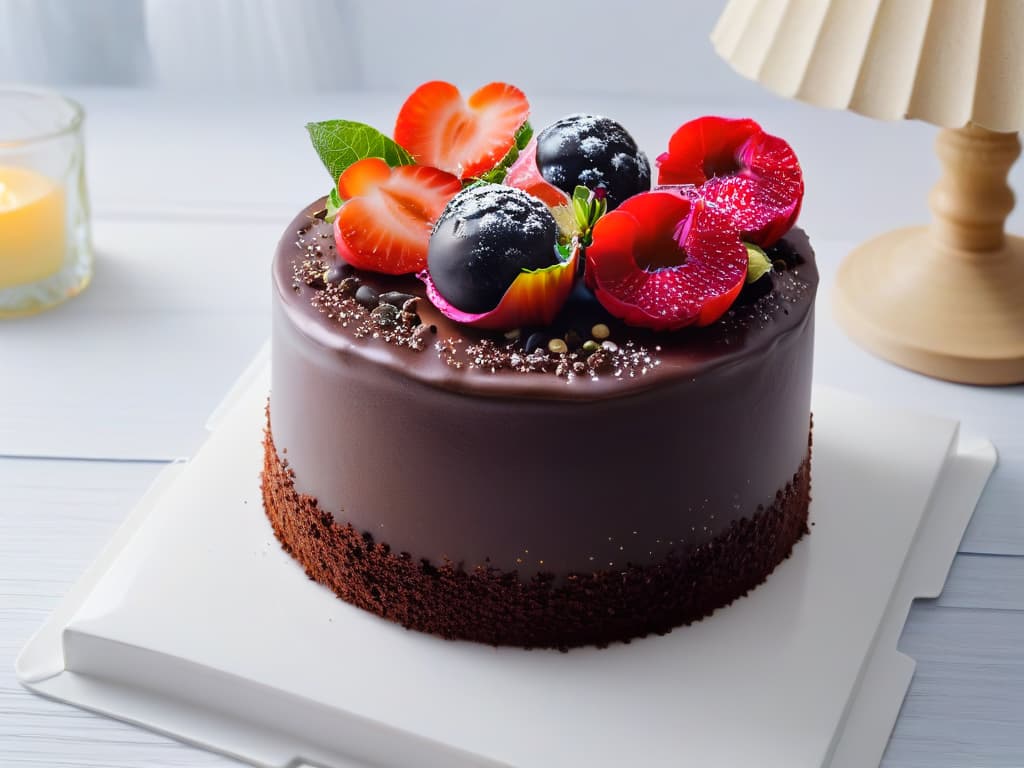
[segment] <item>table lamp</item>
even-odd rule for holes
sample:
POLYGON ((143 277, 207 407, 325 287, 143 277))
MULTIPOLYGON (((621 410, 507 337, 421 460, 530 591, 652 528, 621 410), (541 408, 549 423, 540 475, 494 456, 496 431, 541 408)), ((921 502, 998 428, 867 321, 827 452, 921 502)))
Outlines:
POLYGON ((711 35, 716 50, 735 70, 786 97, 829 108, 846 109, 879 119, 916 118, 941 127, 935 147, 944 171, 928 198, 933 217, 931 225, 890 231, 859 246, 843 260, 835 280, 834 301, 837 320, 851 337, 870 351, 903 367, 950 381, 990 385, 1024 382, 1024 238, 1006 235, 1003 225, 1015 202, 1006 175, 1022 149, 1017 133, 1024 125, 1024 0, 730 0, 711 35))

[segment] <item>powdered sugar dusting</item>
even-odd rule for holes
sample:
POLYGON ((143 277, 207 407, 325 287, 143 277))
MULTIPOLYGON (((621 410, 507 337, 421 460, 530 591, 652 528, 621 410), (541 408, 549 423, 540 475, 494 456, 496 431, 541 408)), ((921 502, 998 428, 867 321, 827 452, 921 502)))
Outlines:
POLYGON ((458 237, 464 237, 468 229, 465 225, 468 220, 479 219, 478 232, 486 233, 525 232, 533 234, 540 233, 550 226, 551 215, 542 201, 517 188, 495 184, 484 184, 465 189, 450 201, 434 226, 434 232, 444 222, 454 218, 453 233, 458 237))
POLYGON ((635 162, 633 157, 623 152, 619 152, 614 154, 611 159, 611 166, 617 170, 621 170, 628 167, 635 162))
POLYGON ((639 150, 634 139, 622 125, 607 117, 589 114, 573 114, 562 118, 542 130, 538 136, 537 151, 538 168, 546 181, 570 193, 578 183, 593 189, 601 185, 607 189, 613 207, 631 195, 650 188, 650 166, 645 154, 639 150))
POLYGON ((603 153, 604 149, 607 145, 607 142, 596 136, 588 136, 580 142, 580 148, 583 153, 588 159, 600 157, 603 153))
MULTIPOLYGON (((602 127, 608 124, 604 121, 615 122, 603 116, 584 113, 575 113, 566 116, 555 122, 551 127, 557 127, 563 142, 571 140, 580 145, 589 138, 593 138, 600 142, 597 147, 604 146, 601 138, 592 135, 600 129, 607 130, 602 127)), ((613 136, 611 132, 606 132, 607 140, 632 140, 623 128, 613 136)))

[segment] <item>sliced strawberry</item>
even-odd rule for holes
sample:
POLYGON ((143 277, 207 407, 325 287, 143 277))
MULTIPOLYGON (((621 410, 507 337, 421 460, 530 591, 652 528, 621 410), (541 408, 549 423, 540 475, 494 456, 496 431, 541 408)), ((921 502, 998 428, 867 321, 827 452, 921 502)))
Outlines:
POLYGON ((593 241, 586 251, 586 280, 603 306, 612 314, 629 324, 660 330, 674 330, 690 325, 705 326, 717 320, 735 300, 743 286, 747 267, 747 251, 729 221, 701 199, 682 194, 655 190, 633 196, 598 221, 593 232, 593 241))
POLYGON ((339 193, 345 201, 334 222, 335 241, 339 254, 349 263, 357 268, 390 274, 403 274, 425 269, 430 235, 433 225, 451 198, 462 189, 460 180, 452 175, 432 167, 411 165, 392 168, 381 158, 367 158, 354 163, 341 174, 338 184, 339 193))
POLYGON ((516 132, 529 116, 529 103, 521 90, 510 84, 495 82, 481 87, 465 101, 456 86, 443 81, 432 81, 422 85, 411 94, 400 110, 394 130, 394 140, 411 153, 418 163, 442 169, 463 178, 478 176, 496 166, 514 145, 516 132))
POLYGON ((789 230, 799 214, 804 190, 801 167, 793 150, 783 139, 765 133, 755 121, 748 119, 737 120, 710 116, 690 121, 679 128, 670 139, 669 150, 658 157, 659 184, 688 184, 703 185, 701 193, 705 200, 719 207, 741 231, 745 238, 763 247, 769 247, 789 230))
POLYGON ((545 180, 540 172, 536 162, 537 146, 537 139, 535 135, 521 152, 516 160, 508 169, 504 182, 507 185, 521 189, 538 198, 550 207, 569 204, 569 196, 560 189, 552 185, 545 180))
POLYGON ((338 179, 338 191, 342 200, 349 200, 367 194, 375 188, 385 183, 391 177, 392 169, 387 162, 380 158, 372 157, 354 163, 347 168, 338 179))

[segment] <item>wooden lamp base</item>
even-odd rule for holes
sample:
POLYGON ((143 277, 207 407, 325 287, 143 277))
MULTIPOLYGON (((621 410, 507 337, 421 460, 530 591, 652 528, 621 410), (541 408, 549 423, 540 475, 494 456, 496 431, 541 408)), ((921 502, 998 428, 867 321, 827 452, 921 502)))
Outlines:
POLYGON ((951 248, 936 243, 928 226, 897 230, 868 241, 849 254, 840 267, 833 294, 837 320, 852 339, 875 354, 905 368, 949 381, 987 385, 1024 383, 1024 238, 1007 237, 1004 248, 998 253, 951 252, 951 248))
POLYGON ((872 352, 903 367, 949 381, 986 385, 1024 383, 1024 238, 1004 235, 1004 221, 1013 207, 1013 195, 1006 183, 1007 172, 1021 150, 1017 134, 997 133, 973 126, 940 131, 936 147, 946 173, 931 193, 930 204, 935 217, 930 226, 895 230, 862 244, 844 259, 837 276, 834 295, 836 319, 853 339, 872 352))

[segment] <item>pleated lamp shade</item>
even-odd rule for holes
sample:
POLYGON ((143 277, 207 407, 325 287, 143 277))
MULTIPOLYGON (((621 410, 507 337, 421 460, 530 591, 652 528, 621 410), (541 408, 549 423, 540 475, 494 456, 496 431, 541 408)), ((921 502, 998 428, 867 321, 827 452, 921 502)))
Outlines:
POLYGON ((731 0, 711 36, 717 52, 739 72, 783 96, 828 108, 845 109, 879 119, 915 118, 943 127, 958 128, 972 122, 993 131, 1008 132, 1024 129, 1024 2, 1015 0, 731 0))
POLYGON ((929 227, 907 228, 888 233, 859 247, 844 260, 837 276, 834 296, 837 319, 854 339, 873 352, 904 367, 949 380, 980 384, 1024 383, 1024 239, 1004 234, 1004 225, 1015 198, 1005 179, 1020 150, 1018 131, 1024 128, 1024 0, 730 0, 711 36, 716 51, 741 74, 783 96, 827 108, 842 109, 885 120, 915 118, 942 127, 935 145, 945 172, 928 199, 935 219, 929 227))

